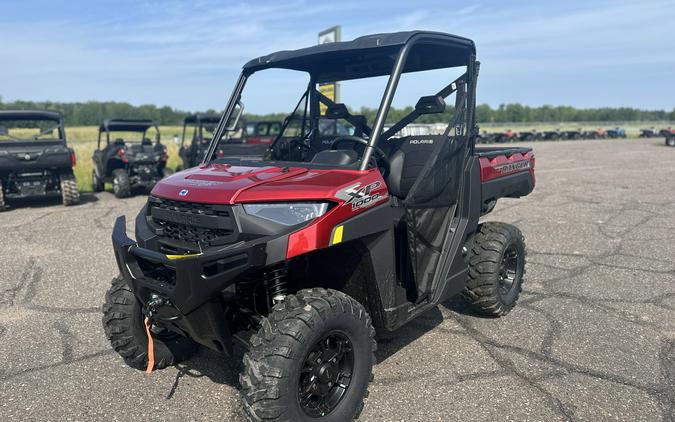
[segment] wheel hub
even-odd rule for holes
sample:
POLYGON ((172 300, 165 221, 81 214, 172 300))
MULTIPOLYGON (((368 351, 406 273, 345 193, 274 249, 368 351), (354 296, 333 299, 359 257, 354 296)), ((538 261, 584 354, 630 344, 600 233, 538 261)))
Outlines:
POLYGON ((507 295, 514 286, 517 276, 519 255, 517 250, 514 245, 510 245, 505 251, 501 261, 499 270, 500 278, 499 283, 502 293, 507 295))
POLYGON ((315 417, 322 417, 333 411, 337 406, 348 389, 351 380, 354 363, 354 354, 350 340, 341 332, 331 332, 316 343, 306 358, 301 371, 298 387, 298 400, 301 407, 308 416, 315 417))

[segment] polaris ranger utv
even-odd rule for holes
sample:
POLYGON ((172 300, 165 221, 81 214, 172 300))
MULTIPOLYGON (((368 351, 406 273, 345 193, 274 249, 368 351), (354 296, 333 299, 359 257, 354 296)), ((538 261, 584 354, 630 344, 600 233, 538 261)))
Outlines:
POLYGON ((242 109, 242 93, 255 82, 255 75, 273 69, 307 73, 308 84, 301 85, 298 104, 292 115, 302 119, 297 136, 277 138, 265 161, 245 161, 217 157, 218 142, 212 142, 201 166, 172 175, 156 185, 135 223, 136 241, 127 236, 125 217, 117 218, 111 238, 120 273, 105 296, 103 326, 114 349, 135 369, 165 368, 191 356, 197 343, 231 355, 234 340, 248 348, 240 378, 244 407, 253 421, 346 421, 358 418, 373 373, 376 329, 392 331, 459 293, 480 313, 491 316, 503 316, 513 308, 520 293, 525 266, 525 244, 520 229, 508 224, 478 221, 502 198, 527 196, 534 187, 534 155, 529 147, 476 147, 475 95, 479 65, 472 40, 441 33, 415 31, 365 36, 352 41, 324 44, 294 51, 283 51, 249 61, 244 67, 214 138, 234 129, 242 109), (371 124, 318 92, 318 83, 378 77, 388 77, 376 116, 371 124), (462 75, 424 93, 410 113, 383 131, 402 74, 445 68, 462 75), (423 115, 444 113, 449 96, 454 95, 454 116, 442 134, 398 137, 397 133, 423 115), (355 126, 354 135, 334 135, 327 147, 317 127, 327 115, 355 126), (321 117, 320 103, 328 108, 321 117))
POLYGON ((176 169, 178 171, 196 166, 202 162, 206 151, 212 139, 215 129, 220 121, 220 115, 213 115, 193 114, 185 117, 179 154, 184 164, 176 169), (189 142, 187 136, 190 129, 192 133, 189 142))
POLYGON ((150 120, 132 120, 110 119, 105 121, 99 126, 97 149, 93 155, 92 187, 95 192, 103 192, 105 183, 112 183, 115 196, 119 198, 124 198, 130 196, 134 187, 150 188, 166 175, 167 149, 161 142, 159 129, 155 123, 150 120), (155 128, 155 144, 145 135, 150 128, 155 128), (118 137, 111 140, 111 135, 116 133, 131 134, 135 139, 118 137), (102 136, 105 132, 105 146, 101 149, 102 136))
POLYGON ((0 114, 0 212, 6 208, 5 200, 12 198, 23 198, 31 196, 42 196, 51 193, 61 193, 63 204, 67 206, 79 203, 80 195, 73 171, 76 161, 75 152, 67 146, 63 117, 61 113, 56 111, 28 110, 2 110, 0 114))

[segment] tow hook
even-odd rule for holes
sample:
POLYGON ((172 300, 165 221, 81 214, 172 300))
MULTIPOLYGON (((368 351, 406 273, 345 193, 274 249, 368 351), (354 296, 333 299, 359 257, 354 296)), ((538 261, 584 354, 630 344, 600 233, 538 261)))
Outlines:
POLYGON ((167 302, 165 299, 153 293, 151 294, 150 299, 147 303, 147 305, 145 308, 144 313, 146 317, 151 318, 154 313, 156 313, 157 309, 166 304, 167 302))

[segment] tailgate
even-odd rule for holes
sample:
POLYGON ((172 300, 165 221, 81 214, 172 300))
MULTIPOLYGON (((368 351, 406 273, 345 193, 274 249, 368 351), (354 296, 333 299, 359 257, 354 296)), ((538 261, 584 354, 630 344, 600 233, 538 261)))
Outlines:
POLYGON ((497 199, 505 197, 515 198, 528 195, 535 187, 535 177, 534 173, 535 161, 534 154, 531 148, 519 147, 476 147, 475 154, 479 157, 482 200, 484 213, 492 209, 497 199))

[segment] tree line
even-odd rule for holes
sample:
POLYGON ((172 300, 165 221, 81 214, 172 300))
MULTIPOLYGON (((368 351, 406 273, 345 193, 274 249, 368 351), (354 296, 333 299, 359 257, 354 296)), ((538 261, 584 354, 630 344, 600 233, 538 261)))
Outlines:
MULTIPOLYGON (((535 107, 514 103, 504 104, 494 108, 484 103, 476 107, 476 116, 479 123, 542 122, 578 122, 675 121, 675 110, 644 110, 627 107, 614 108, 610 107, 581 109, 569 106, 555 106, 547 105, 535 107)), ((180 125, 189 112, 166 106, 144 105, 136 106, 122 102, 102 102, 96 101, 67 103, 46 101, 42 102, 24 101, 3 102, 0 96, 0 109, 50 109, 62 112, 68 125, 77 126, 97 125, 106 118, 118 118, 151 119, 162 125, 180 125)), ((416 123, 448 122, 452 117, 455 109, 449 104, 442 115, 424 115, 417 119, 416 123)), ((397 121, 412 111, 412 107, 392 108, 387 119, 389 123, 397 121)), ((281 120, 285 115, 281 113, 264 115, 246 115, 247 120, 281 120)), ((369 122, 373 122, 377 109, 361 108, 358 113, 366 116, 369 122)), ((208 110, 204 113, 216 113, 216 110, 208 110)))

